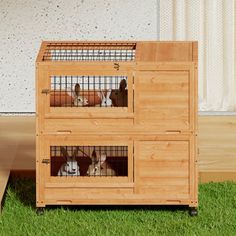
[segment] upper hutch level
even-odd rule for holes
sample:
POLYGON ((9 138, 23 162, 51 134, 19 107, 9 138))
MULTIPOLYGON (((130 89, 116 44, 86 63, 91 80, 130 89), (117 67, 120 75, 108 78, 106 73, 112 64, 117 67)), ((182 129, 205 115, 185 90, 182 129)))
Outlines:
POLYGON ((36 63, 64 62, 71 61, 76 61, 105 62, 171 62, 192 61, 197 62, 198 58, 197 42, 177 41, 159 41, 114 41, 110 42, 106 41, 60 41, 43 41, 37 58, 36 63))
MULTIPOLYGON (((140 131, 152 129, 154 133, 158 131, 181 130, 187 131, 193 130, 196 118, 195 113, 197 109, 197 71, 198 51, 197 42, 181 41, 92 41, 43 41, 36 62, 36 92, 38 97, 37 104, 37 113, 42 121, 41 130, 62 129, 56 126, 56 122, 48 118, 67 119, 70 127, 72 118, 83 118, 76 126, 80 131, 87 127, 86 122, 95 122, 90 126, 93 131, 105 118, 115 119, 123 117, 125 124, 122 128, 130 129, 140 131), (98 120, 87 120, 88 118, 98 120)), ((122 129, 112 125, 114 120, 106 120, 103 129, 122 129)), ((66 121, 63 121, 63 129, 67 129, 66 121)))

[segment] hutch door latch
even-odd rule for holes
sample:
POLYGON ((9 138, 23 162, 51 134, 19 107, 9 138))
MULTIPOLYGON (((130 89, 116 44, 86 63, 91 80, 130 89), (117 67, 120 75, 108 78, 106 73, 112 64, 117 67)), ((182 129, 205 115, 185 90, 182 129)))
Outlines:
POLYGON ((42 162, 44 164, 49 164, 50 163, 50 159, 43 159, 42 162))
POLYGON ((114 63, 114 69, 119 70, 120 65, 118 64, 120 63, 114 63))
POLYGON ((41 93, 42 91, 42 93, 47 95, 48 94, 50 93, 50 89, 42 89, 41 93))

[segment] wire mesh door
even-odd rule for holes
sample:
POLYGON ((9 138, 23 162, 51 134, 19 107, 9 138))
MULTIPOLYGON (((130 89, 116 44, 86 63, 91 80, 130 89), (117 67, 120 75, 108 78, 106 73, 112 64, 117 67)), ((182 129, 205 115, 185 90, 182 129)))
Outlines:
POLYGON ((91 117, 106 117, 111 118, 115 117, 120 118, 133 117, 134 103, 134 94, 133 85, 134 81, 132 69, 132 65, 129 65, 120 71, 115 71, 110 63, 108 63, 103 71, 102 69, 93 70, 93 66, 89 65, 89 69, 84 70, 80 69, 78 65, 75 66, 71 69, 72 73, 70 73, 70 69, 49 69, 45 72, 43 76, 38 78, 43 82, 40 83, 38 103, 41 110, 41 114, 49 118, 61 117, 66 118, 75 117, 88 118, 88 113, 93 115, 91 117))
POLYGON ((116 75, 117 76, 107 75, 104 76, 100 75, 95 75, 91 76, 89 75, 87 76, 51 76, 50 79, 51 88, 50 99, 50 107, 128 107, 128 77, 123 75, 122 76, 116 75))
POLYGON ((74 177, 85 176, 89 177, 94 176, 99 177, 112 177, 110 176, 123 177, 128 176, 128 146, 50 146, 50 160, 51 166, 50 175, 59 177, 64 176, 69 176, 74 177))

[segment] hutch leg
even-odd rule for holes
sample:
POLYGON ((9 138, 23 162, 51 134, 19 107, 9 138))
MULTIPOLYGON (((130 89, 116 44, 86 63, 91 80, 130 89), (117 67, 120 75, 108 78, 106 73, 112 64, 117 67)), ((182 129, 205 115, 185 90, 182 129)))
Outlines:
POLYGON ((43 215, 45 211, 45 207, 37 207, 36 210, 36 214, 39 215, 43 215))
POLYGON ((198 211, 196 207, 189 207, 189 212, 190 216, 197 216, 198 215, 198 211))

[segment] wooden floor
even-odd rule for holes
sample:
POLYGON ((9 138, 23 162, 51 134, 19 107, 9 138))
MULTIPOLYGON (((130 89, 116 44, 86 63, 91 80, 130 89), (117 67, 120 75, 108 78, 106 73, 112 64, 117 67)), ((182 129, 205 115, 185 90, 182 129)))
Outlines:
MULTIPOLYGON (((199 161, 200 181, 204 182, 207 181, 219 181, 227 179, 232 179, 236 180, 236 116, 199 116, 199 161)), ((0 119, 0 170, 22 171, 30 171, 35 170, 35 117, 2 117, 0 119)))
POLYGON ((0 169, 9 170, 34 170, 35 168, 35 117, 0 117, 0 169))
POLYGON ((200 180, 203 182, 215 181, 232 180, 236 180, 236 116, 200 116, 199 119, 199 156, 199 160, 200 180))

